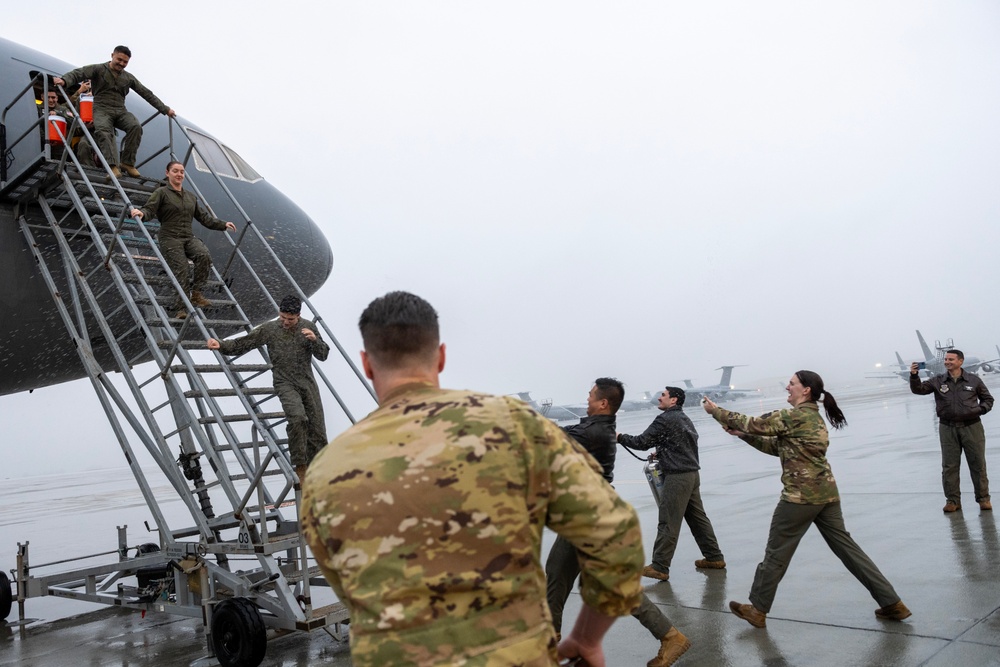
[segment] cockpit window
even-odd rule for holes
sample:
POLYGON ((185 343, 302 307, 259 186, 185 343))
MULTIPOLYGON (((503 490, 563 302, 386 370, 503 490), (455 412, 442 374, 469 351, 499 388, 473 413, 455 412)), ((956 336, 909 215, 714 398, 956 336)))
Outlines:
POLYGON ((259 174, 244 160, 234 151, 228 147, 223 146, 224 151, 235 165, 244 179, 253 182, 260 180, 264 178, 259 174))
POLYGON ((262 180, 262 176, 255 170, 233 150, 224 146, 211 137, 191 128, 186 128, 198 148, 193 154, 195 166, 199 171, 210 172, 209 165, 220 175, 251 182, 262 180))

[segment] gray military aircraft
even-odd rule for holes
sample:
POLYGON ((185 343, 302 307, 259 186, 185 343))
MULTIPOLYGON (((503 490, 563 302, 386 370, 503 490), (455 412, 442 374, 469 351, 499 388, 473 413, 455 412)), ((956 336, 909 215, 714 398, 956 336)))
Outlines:
MULTIPOLYGON (((728 365, 715 369, 723 371, 718 384, 699 387, 694 387, 691 379, 683 379, 685 392, 694 398, 707 397, 717 402, 741 398, 753 393, 757 393, 758 389, 737 389, 730 384, 733 369, 743 365, 728 365)), ((648 402, 656 405, 661 392, 645 392, 645 397, 648 402)))
MULTIPOLYGON (((917 372, 922 378, 942 374, 946 372, 943 361, 946 352, 956 347, 951 337, 945 341, 935 340, 933 353, 920 331, 916 329, 916 334, 924 356, 922 360, 914 360, 925 364, 925 368, 917 372)), ((964 369, 974 372, 993 373, 1000 372, 1000 344, 997 348, 998 358, 982 360, 974 356, 966 355, 963 365, 964 369)), ((909 382, 911 362, 904 361, 898 351, 895 354, 897 362, 893 370, 884 373, 868 374, 868 378, 879 378, 898 377, 904 381, 909 382)))
MULTIPOLYGON (((0 83, 2 115, 0 127, 0 282, 3 288, 0 304, 0 396, 85 377, 84 368, 69 336, 56 334, 64 330, 55 303, 16 224, 21 204, 12 193, 34 170, 39 150, 40 117, 45 109, 42 90, 35 77, 39 73, 48 75, 48 90, 54 89, 52 80, 76 66, 4 39, 0 39, 0 83)), ((297 205, 268 182, 234 151, 192 122, 177 118, 199 146, 187 175, 189 184, 196 186, 207 200, 216 203, 214 213, 223 220, 252 220, 306 295, 313 295, 327 279, 334 265, 331 247, 318 227, 297 205), (207 159, 223 179, 219 184, 203 161, 207 159), (233 205, 222 189, 231 191, 240 205, 233 205)), ((144 175, 161 179, 170 156, 163 148, 170 143, 169 126, 139 95, 128 95, 127 106, 140 120, 151 118, 145 125, 138 163, 144 175)), ((253 324, 275 316, 270 303, 254 295, 258 288, 253 277, 236 265, 226 279, 253 324)), ((226 265, 233 248, 223 234, 211 233, 202 236, 218 268, 226 265)), ((252 266, 269 266, 266 249, 249 244, 242 248, 252 266)), ((266 276, 269 290, 280 295, 288 283, 280 274, 266 276)), ((111 368, 111 356, 102 357, 99 343, 95 348, 101 367, 111 368)))
MULTIPOLYGON (((587 404, 576 404, 554 405, 552 399, 543 399, 537 402, 530 396, 530 392, 519 392, 510 395, 515 396, 543 415, 555 421, 563 421, 581 418, 587 415, 587 404)), ((625 412, 651 409, 648 400, 624 400, 618 412, 625 412)))

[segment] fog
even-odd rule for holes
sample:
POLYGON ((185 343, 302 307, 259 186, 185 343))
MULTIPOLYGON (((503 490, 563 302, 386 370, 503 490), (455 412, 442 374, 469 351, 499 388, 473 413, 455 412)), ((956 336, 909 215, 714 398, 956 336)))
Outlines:
MULTIPOLYGON (((595 376, 614 375, 626 383, 630 397, 689 378, 699 385, 718 383, 718 366, 738 363, 733 384, 774 388, 798 368, 816 369, 833 386, 862 383, 877 364, 921 357, 914 328, 930 341, 951 337, 967 354, 995 358, 1000 198, 1000 6, 993 2, 545 2, 172 3, 167 6, 49 0, 42 9, 24 4, 4 9, 4 37, 78 65, 105 61, 120 42, 134 51, 128 69, 170 106, 229 145, 318 222, 335 250, 334 272, 313 301, 348 350, 359 350, 356 319, 369 300, 394 288, 420 293, 438 308, 449 355, 443 384, 500 393, 530 390, 535 397, 581 403, 595 376)), ((89 383, 85 380, 0 399, 4 454, 0 477, 123 463, 89 383)))

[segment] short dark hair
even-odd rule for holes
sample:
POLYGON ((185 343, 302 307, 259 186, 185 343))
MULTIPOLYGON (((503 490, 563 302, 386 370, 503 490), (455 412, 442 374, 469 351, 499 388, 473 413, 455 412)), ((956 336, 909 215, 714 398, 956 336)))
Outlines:
POLYGON ((624 397, 624 384, 615 378, 603 377, 595 379, 594 383, 597 389, 596 395, 599 399, 608 400, 612 415, 616 414, 622 404, 624 397))
POLYGON ((685 404, 686 395, 685 391, 681 388, 672 386, 666 386, 665 389, 668 393, 671 398, 677 398, 677 406, 681 407, 685 404))
POLYGON ((950 349, 945 351, 945 355, 951 353, 956 355, 960 360, 964 361, 965 357, 964 358, 964 354, 961 350, 955 349, 950 349))
POLYGON ((440 343, 437 313, 427 301, 416 295, 402 291, 394 291, 372 301, 360 316, 359 326, 366 352, 378 362, 392 368, 396 368, 413 359, 427 357, 435 351, 440 343))
POLYGON ((183 163, 177 160, 172 160, 167 163, 167 164, 165 168, 165 172, 169 172, 172 166, 175 165, 179 165, 183 167, 183 163))
POLYGON ((114 46, 113 53, 121 53, 131 58, 132 54, 129 47, 122 45, 114 46))
POLYGON ((281 313, 294 314, 299 314, 301 311, 301 299, 294 295, 287 295, 282 300, 279 306, 279 310, 281 313))

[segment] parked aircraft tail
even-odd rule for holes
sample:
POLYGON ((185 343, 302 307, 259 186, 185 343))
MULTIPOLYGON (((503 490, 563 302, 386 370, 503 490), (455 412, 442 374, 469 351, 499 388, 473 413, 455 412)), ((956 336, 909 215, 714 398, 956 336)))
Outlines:
POLYGON ((731 388, 731 382, 732 372, 735 367, 743 367, 743 365, 727 365, 716 369, 717 370, 723 370, 722 375, 719 383, 720 387, 731 388))
POLYGON ((918 338, 923 353, 925 357, 925 362, 931 362, 936 361, 937 357, 930 349, 919 330, 916 330, 916 334, 918 338))

